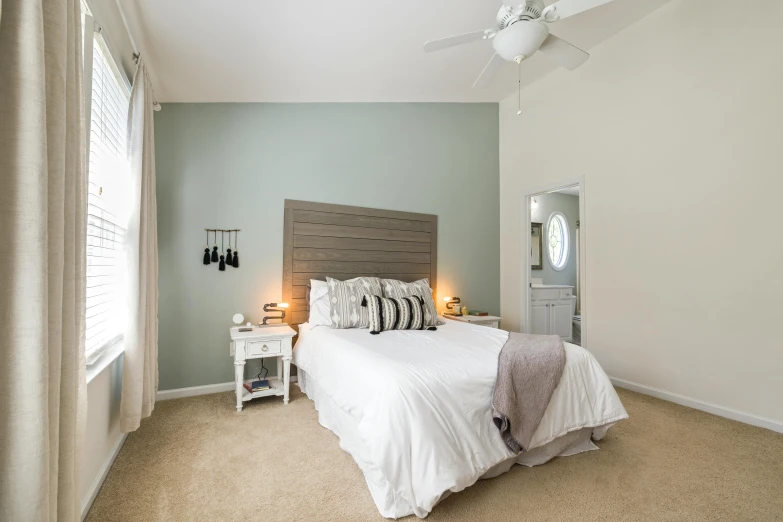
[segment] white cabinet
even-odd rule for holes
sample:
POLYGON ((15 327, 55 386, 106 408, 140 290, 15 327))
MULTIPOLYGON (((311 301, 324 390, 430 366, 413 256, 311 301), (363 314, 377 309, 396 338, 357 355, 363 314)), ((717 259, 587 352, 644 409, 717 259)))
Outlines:
POLYGON ((571 341, 573 336, 572 329, 572 323, 575 310, 576 299, 573 295, 573 287, 556 285, 536 285, 531 288, 530 321, 529 333, 544 335, 558 335, 565 341, 571 341))
POLYGON ((531 310, 530 314, 531 322, 529 333, 541 335, 546 335, 550 333, 550 311, 548 302, 531 302, 531 310))
POLYGON ((571 341, 573 334, 572 328, 574 311, 572 306, 573 300, 570 299, 566 301, 555 301, 550 304, 550 333, 558 335, 565 340, 571 341))

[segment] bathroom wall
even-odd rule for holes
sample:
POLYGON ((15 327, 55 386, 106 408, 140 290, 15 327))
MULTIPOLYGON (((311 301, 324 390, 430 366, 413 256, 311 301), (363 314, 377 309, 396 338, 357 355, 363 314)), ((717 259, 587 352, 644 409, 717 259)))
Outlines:
POLYGON ((535 197, 539 208, 531 213, 531 222, 542 223, 543 268, 531 270, 531 278, 542 278, 544 284, 556 284, 576 286, 577 281, 576 276, 577 261, 576 250, 576 226, 579 219, 579 196, 559 193, 550 193, 535 197), (563 270, 557 271, 551 265, 547 251, 547 222, 551 214, 556 211, 561 213, 565 216, 569 229, 570 245, 567 263, 563 270))

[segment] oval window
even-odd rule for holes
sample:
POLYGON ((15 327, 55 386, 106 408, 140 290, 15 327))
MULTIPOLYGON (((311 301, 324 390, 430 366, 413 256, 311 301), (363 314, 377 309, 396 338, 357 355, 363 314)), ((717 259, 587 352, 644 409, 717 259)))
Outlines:
POLYGON ((546 245, 551 266, 558 271, 563 270, 567 264, 569 252, 569 239, 570 237, 567 222, 563 214, 559 212, 555 212, 550 215, 547 224, 547 228, 546 245))

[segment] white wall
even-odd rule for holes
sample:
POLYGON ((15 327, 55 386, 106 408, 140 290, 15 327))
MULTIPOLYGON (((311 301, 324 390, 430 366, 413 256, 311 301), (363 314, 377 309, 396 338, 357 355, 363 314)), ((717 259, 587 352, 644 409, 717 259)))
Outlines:
POLYGON ((88 382, 88 409, 81 483, 82 506, 90 504, 101 485, 110 465, 123 438, 123 434, 120 429, 120 405, 123 355, 120 355, 88 382))
POLYGON ((539 207, 531 212, 531 222, 542 223, 542 244, 543 248, 542 259, 542 269, 531 269, 531 277, 543 279, 543 284, 556 284, 576 286, 577 281, 576 274, 577 261, 576 256, 576 225, 579 219, 579 197, 573 195, 558 193, 541 194, 535 197, 539 207), (547 243, 548 235, 547 222, 552 212, 559 212, 563 214, 568 225, 570 238, 568 258, 566 265, 562 270, 558 271, 553 268, 549 258, 547 243))
POLYGON ((501 305, 504 327, 518 329, 521 325, 521 200, 523 191, 560 181, 585 177, 586 289, 584 308, 589 346, 609 375, 779 422, 783 421, 783 329, 783 241, 780 199, 783 194, 783 59, 782 2, 775 0, 734 1, 724 0, 674 0, 594 49, 586 65, 574 72, 558 71, 523 91, 523 115, 516 116, 515 96, 500 104, 501 174, 501 305))

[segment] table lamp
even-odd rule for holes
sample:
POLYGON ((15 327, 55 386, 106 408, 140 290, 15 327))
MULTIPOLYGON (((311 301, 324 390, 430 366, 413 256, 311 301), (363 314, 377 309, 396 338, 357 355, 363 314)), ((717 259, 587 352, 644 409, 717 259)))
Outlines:
POLYGON ((289 307, 289 303, 268 303, 263 306, 263 312, 280 312, 280 316, 274 315, 268 316, 264 316, 262 322, 259 326, 272 326, 275 324, 268 324, 268 320, 273 319, 280 319, 282 324, 282 321, 285 317, 285 310, 289 307))
MULTIPOLYGON (((446 308, 449 310, 454 310, 455 305, 459 305, 461 303, 461 299, 458 297, 445 297, 443 299, 446 303, 446 308)), ((444 312, 444 315, 455 316, 460 316, 464 315, 460 312, 460 308, 461 307, 457 306, 455 311, 448 312, 444 312)))

